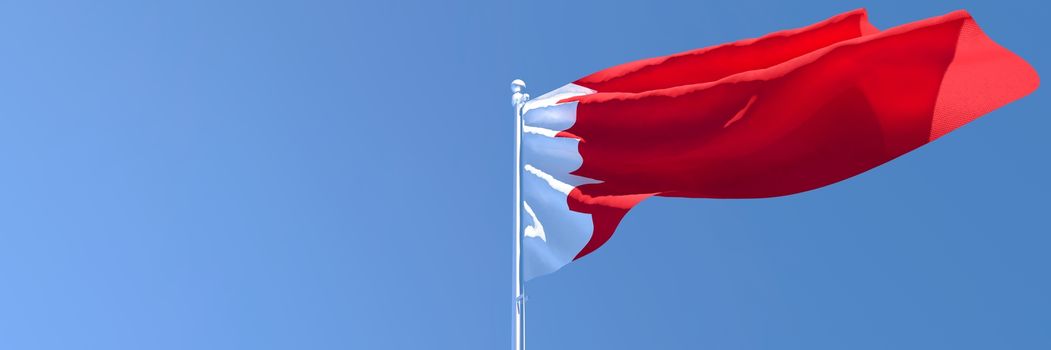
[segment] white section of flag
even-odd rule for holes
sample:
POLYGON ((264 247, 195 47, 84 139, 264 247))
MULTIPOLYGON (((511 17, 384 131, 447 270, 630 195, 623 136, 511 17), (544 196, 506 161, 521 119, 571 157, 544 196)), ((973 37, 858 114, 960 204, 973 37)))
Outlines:
POLYGON ((555 137, 558 133, 572 126, 576 117, 576 102, 558 103, 562 99, 593 93, 593 90, 570 84, 525 103, 523 110, 522 161, 522 185, 523 278, 527 280, 556 271, 572 261, 590 239, 593 230, 592 219, 589 215, 569 210, 567 196, 575 186, 591 182, 589 179, 569 174, 581 165, 582 159, 578 151, 579 140, 555 137))

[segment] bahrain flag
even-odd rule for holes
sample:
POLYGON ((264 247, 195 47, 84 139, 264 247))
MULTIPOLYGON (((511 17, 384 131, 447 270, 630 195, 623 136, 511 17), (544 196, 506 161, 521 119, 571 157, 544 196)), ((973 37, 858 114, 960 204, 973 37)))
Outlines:
POLYGON ((651 196, 706 198, 758 198, 788 195, 823 187, 865 172, 932 141, 977 118, 1034 91, 1040 82, 1034 69, 1021 58, 989 39, 967 12, 959 11, 881 31, 868 22, 865 10, 855 10, 803 28, 773 33, 762 37, 627 63, 599 71, 523 104, 522 113, 523 274, 526 279, 546 274, 590 253, 609 240, 621 219, 634 205, 651 196))

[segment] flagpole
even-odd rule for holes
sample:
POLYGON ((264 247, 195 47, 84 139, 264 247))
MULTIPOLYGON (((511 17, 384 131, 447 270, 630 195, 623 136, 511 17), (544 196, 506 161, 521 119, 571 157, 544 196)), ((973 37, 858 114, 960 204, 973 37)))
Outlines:
POLYGON ((521 172, 522 168, 521 153, 523 117, 523 106, 529 98, 528 94, 524 93, 525 83, 518 78, 511 82, 512 98, 512 104, 515 110, 515 182, 515 188, 514 251, 513 313, 514 317, 514 350, 525 350, 525 291, 522 270, 522 245, 521 218, 522 214, 521 207, 521 172))

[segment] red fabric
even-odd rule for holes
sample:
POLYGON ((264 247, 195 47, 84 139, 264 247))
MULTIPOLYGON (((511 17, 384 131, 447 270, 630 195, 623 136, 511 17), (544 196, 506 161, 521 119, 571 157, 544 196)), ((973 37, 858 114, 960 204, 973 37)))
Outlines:
POLYGON ((672 55, 640 60, 611 67, 582 78, 574 83, 602 92, 638 92, 713 81, 741 72, 769 67, 835 43, 879 31, 867 21, 867 11, 860 9, 838 15, 807 27, 773 33, 756 39, 750 39, 688 51, 672 55))
POLYGON ((598 92, 569 100, 578 101, 576 123, 560 136, 579 138, 583 164, 574 174, 601 181, 579 187, 569 195, 570 210, 592 214, 595 228, 591 240, 576 257, 587 255, 609 239, 622 217, 631 207, 649 196, 716 198, 757 198, 789 195, 829 185, 874 168, 1035 90, 1039 83, 1037 74, 1025 61, 990 40, 964 10, 879 32, 865 21, 864 11, 854 11, 801 30, 778 33, 759 39, 621 65, 594 74, 575 82, 598 92))

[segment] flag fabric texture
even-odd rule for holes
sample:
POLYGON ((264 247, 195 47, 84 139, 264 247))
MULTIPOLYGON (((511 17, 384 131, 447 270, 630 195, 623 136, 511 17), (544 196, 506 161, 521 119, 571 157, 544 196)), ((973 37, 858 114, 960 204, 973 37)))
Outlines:
POLYGON ((627 63, 599 71, 530 101, 523 106, 522 164, 523 270, 526 280, 552 272, 590 253, 609 240, 621 219, 632 207, 650 196, 706 198, 758 198, 782 196, 815 189, 852 177, 898 157, 1035 90, 1040 82, 1035 70, 1023 60, 987 37, 967 12, 959 11, 881 31, 868 22, 865 10, 855 10, 803 28, 774 33, 762 37, 627 63))

